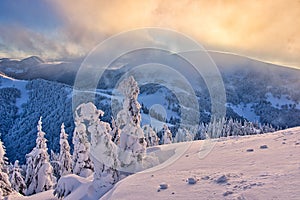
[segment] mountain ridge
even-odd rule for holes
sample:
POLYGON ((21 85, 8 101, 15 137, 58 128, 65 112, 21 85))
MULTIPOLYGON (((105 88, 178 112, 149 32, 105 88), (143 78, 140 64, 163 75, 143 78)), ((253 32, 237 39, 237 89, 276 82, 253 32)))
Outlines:
MULTIPOLYGON (((5 58, 0 59, 0 72, 1 72, 15 79, 30 80, 38 78, 41 78, 52 81, 56 81, 72 85, 74 84, 75 77, 83 59, 55 62, 48 62, 37 56, 31 56, 21 60, 17 60, 13 59, 5 58), (60 75, 59 75, 53 71, 59 71, 60 75)), ((278 70, 280 71, 285 70, 294 72, 300 74, 300 69, 293 67, 285 66, 254 59, 249 57, 232 53, 224 52, 213 51, 209 50, 207 52, 219 69, 221 71, 225 71, 231 69, 239 70, 250 67, 257 70, 257 66, 261 70, 267 70, 261 67, 266 67, 270 70, 278 70)), ((127 67, 127 63, 125 61, 122 68, 117 68, 122 71, 127 67)))

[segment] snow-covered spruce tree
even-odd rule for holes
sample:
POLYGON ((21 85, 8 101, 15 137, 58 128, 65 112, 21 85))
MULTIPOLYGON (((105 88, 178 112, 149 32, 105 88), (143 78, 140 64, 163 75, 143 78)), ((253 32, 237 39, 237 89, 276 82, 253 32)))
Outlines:
MULTIPOLYGON (((97 191, 105 192, 111 188, 119 179, 119 173, 117 169, 120 166, 118 158, 118 149, 116 144, 112 140, 110 132, 112 131, 109 124, 100 120, 99 117, 103 116, 104 112, 100 110, 97 110, 96 106, 92 103, 86 103, 78 106, 75 113, 76 119, 86 124, 87 130, 80 124, 82 123, 77 123, 77 135, 79 130, 89 138, 91 138, 91 149, 88 153, 93 162, 94 166, 94 171, 93 188, 97 191), (78 125, 82 126, 81 129, 78 125)), ((74 184, 77 185, 76 181, 81 180, 77 178, 75 180, 73 175, 67 175, 60 179, 54 193, 58 198, 65 197, 73 190, 74 184)))
POLYGON ((77 114, 83 118, 83 119, 88 121, 88 132, 91 137, 91 145, 92 149, 91 153, 91 157, 93 161, 95 170, 94 175, 94 183, 98 188, 105 187, 115 184, 119 179, 119 173, 117 170, 120 164, 118 158, 118 149, 116 144, 112 141, 111 130, 109 123, 104 122, 99 119, 99 117, 102 117, 104 113, 102 110, 97 110, 96 106, 91 103, 85 104, 80 104, 81 111, 77 114))
POLYGON ((110 132, 111 138, 112 136, 112 141, 116 144, 118 145, 120 140, 120 131, 119 127, 118 127, 116 122, 112 116, 112 122, 111 120, 112 126, 112 130, 110 132))
POLYGON ((233 127, 234 122, 232 118, 231 117, 228 121, 227 119, 227 122, 224 128, 225 129, 224 132, 224 136, 227 137, 233 135, 233 129, 234 125, 233 127))
POLYGON ((268 124, 264 124, 262 127, 262 132, 265 133, 274 132, 275 131, 275 127, 274 129, 272 125, 267 123, 268 124))
POLYGON ((58 161, 59 159, 59 153, 55 153, 51 148, 50 153, 50 160, 58 161))
POLYGON ((172 142, 172 135, 171 131, 170 131, 168 126, 165 124, 164 124, 163 128, 164 132, 163 137, 163 144, 171 144, 172 142))
POLYGON ((7 173, 7 168, 5 164, 6 160, 5 153, 5 148, 1 140, 0 141, 0 195, 2 196, 1 199, 6 196, 13 192, 11 185, 11 184, 9 180, 9 177, 7 173))
POLYGON ((194 139, 194 135, 189 132, 186 128, 179 128, 175 136, 174 141, 176 143, 189 141, 193 141, 194 139))
POLYGON ((222 120, 217 120, 216 118, 212 118, 214 119, 208 123, 207 128, 207 138, 218 138, 222 136, 222 132, 223 126, 225 123, 225 118, 220 119, 222 120))
POLYGON ((74 146, 74 149, 72 157, 73 173, 82 177, 86 177, 91 176, 94 170, 94 166, 90 157, 90 144, 88 140, 86 126, 82 117, 79 117, 76 112, 75 119, 75 128, 72 141, 74 146))
POLYGON ((19 161, 17 160, 16 160, 13 167, 10 177, 10 179, 11 185, 13 189, 21 194, 25 195, 26 185, 24 179, 21 173, 21 169, 19 165, 19 161))
POLYGON ((160 140, 156 133, 152 128, 152 127, 148 125, 144 125, 143 128, 142 126, 146 140, 147 144, 147 146, 157 146, 159 144, 159 140, 160 140))
POLYGON ((196 133, 195 140, 202 140, 206 138, 206 126, 202 121, 198 127, 198 130, 195 130, 196 133))
POLYGON ((60 176, 60 174, 59 176, 60 172, 60 166, 59 157, 59 153, 55 153, 52 149, 50 152, 50 163, 53 169, 53 174, 58 180, 60 176))
POLYGON ((60 141, 60 148, 59 159, 60 166, 59 175, 62 176, 69 174, 72 172, 72 157, 70 153, 70 146, 68 142, 68 135, 65 131, 65 127, 63 122, 61 126, 60 141))
POLYGON ((118 113, 117 118, 117 123, 121 129, 120 138, 119 151, 119 158, 121 163, 121 167, 127 168, 131 171, 137 171, 141 169, 143 165, 143 159, 145 155, 146 146, 147 146, 142 128, 140 126, 141 117, 140 112, 141 107, 137 100, 139 92, 139 88, 137 83, 131 75, 128 79, 123 80, 120 84, 119 88, 120 92, 124 95, 123 109, 118 113))
POLYGON ((30 153, 26 155, 26 159, 27 167, 25 182, 27 187, 26 194, 27 195, 29 195, 52 189, 56 181, 55 177, 53 175, 53 169, 51 165, 49 160, 49 156, 47 152, 47 143, 46 145, 47 140, 44 138, 45 134, 42 130, 42 117, 40 117, 37 128, 38 132, 37 134, 36 145, 30 153))

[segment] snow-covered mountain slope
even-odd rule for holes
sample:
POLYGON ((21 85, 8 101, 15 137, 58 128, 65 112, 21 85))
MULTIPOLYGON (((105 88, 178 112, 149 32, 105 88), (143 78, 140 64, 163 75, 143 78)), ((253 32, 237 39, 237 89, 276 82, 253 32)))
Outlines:
MULTIPOLYGON (((156 171, 142 172, 128 177, 117 183, 113 189, 100 199, 129 199, 133 200, 152 199, 228 199, 281 199, 298 200, 300 197, 300 164, 299 160, 300 150, 300 127, 294 128, 267 134, 241 137, 223 138, 213 140, 214 147, 208 155, 201 159, 198 157, 202 150, 201 148, 203 141, 194 141, 189 148, 181 157, 171 164, 166 166, 156 171), (186 180, 195 176, 198 180, 196 184, 188 184, 186 180), (169 184, 167 189, 158 189, 161 183, 169 184)), ((157 147, 156 151, 163 151, 165 147, 174 145, 174 149, 178 148, 178 144, 171 144, 157 147)), ((190 143, 180 143, 185 146, 190 143)))
POLYGON ((22 105, 28 101, 29 97, 28 90, 27 91, 26 86, 28 82, 29 81, 21 80, 17 80, 7 76, 3 75, 0 74, 0 89, 3 88, 14 88, 20 91, 20 95, 17 99, 16 97, 16 106, 17 106, 19 110, 18 111, 20 114, 22 111, 22 105))
MULTIPOLYGON (((300 197, 300 164, 299 160, 300 150, 300 127, 294 128, 267 134, 238 137, 232 137, 215 139, 210 142, 204 141, 200 141, 186 142, 152 147, 147 150, 148 153, 155 153, 160 159, 166 161, 153 168, 129 176, 118 182, 113 188, 100 198, 104 200, 129 200, 157 199, 161 200, 166 199, 187 199, 191 200, 206 199, 226 199, 230 200, 251 199, 281 199, 298 200, 300 197), (196 180, 196 184, 188 184, 187 178, 194 178, 190 180, 196 180), (203 146, 212 150, 204 157, 205 148, 203 146), (167 185, 167 189, 161 189, 160 184, 167 185)), ((101 191, 94 191, 90 179, 79 178, 75 183, 76 187, 66 199, 81 199, 81 197, 86 197, 90 200, 97 199, 101 195, 101 191)), ((53 190, 26 197, 11 196, 12 199, 22 200, 23 199, 58 199, 53 196, 53 190)), ((70 187, 74 184, 74 179, 68 183, 70 187)))
MULTIPOLYGON (((274 126, 291 127, 300 125, 299 119, 292 116, 298 116, 300 113, 300 78, 300 70, 290 68, 263 62, 245 57, 233 54, 208 51, 208 53, 216 64, 222 76, 226 90, 227 110, 227 117, 240 118, 244 118, 251 121, 258 120, 263 123, 272 123, 274 126), (289 101, 282 101, 282 99, 288 99, 289 101)), ((172 54, 148 50, 142 50, 124 55, 114 61, 110 66, 122 66, 118 68, 113 67, 106 71, 99 82, 98 87, 104 89, 111 89, 115 87, 120 77, 134 67, 154 60, 159 63, 169 66, 177 70, 189 80, 196 92, 199 103, 201 120, 208 122, 211 106, 210 96, 204 81, 199 77, 193 68, 186 62, 172 54)), ((68 61, 54 62, 47 62, 37 57, 31 57, 20 61, 15 60, 3 59, 0 62, 0 71, 14 78, 30 80, 38 78, 42 78, 48 80, 61 82, 72 86, 78 69, 79 69, 82 59, 68 61)), ((147 87, 142 93, 155 93, 152 87, 147 87)), ((172 102, 177 100, 173 97, 172 102)))
POLYGON ((31 56, 22 60, 18 60, 5 58, 6 59, 0 59, 0 72, 1 72, 11 77, 18 79, 27 80, 38 79, 38 78, 52 81, 56 81, 71 85, 73 84, 76 73, 81 63, 81 59, 77 60, 67 61, 45 61, 39 57, 35 56, 31 56))
MULTIPOLYGON (((69 140, 71 144, 74 127, 74 122, 72 110, 72 100, 73 92, 72 88, 68 85, 56 82, 43 80, 42 79, 27 81, 15 79, 2 75, 0 77, 0 100, 1 104, 0 109, 0 120, 1 118, 0 128, 1 138, 5 145, 7 150, 7 155, 10 161, 12 162, 17 159, 22 163, 25 161, 25 155, 30 152, 34 145, 34 140, 30 139, 36 137, 36 123, 41 115, 43 118, 43 126, 48 142, 48 147, 54 151, 59 151, 59 136, 61 123, 65 124, 67 133, 70 135, 69 140)), ((109 122, 112 115, 110 106, 108 106, 111 100, 111 90, 99 90, 96 91, 96 105, 105 112, 103 119, 109 122)), ((149 113, 142 113, 144 121, 142 119, 143 124, 158 124, 160 128, 163 123, 150 116, 149 113)), ((148 99, 141 96, 146 106, 150 105, 149 108, 151 111, 151 105, 159 102, 154 101, 153 98, 148 99)), ((170 120, 170 114, 178 115, 176 113, 171 111, 172 106, 171 106, 166 117, 170 120)), ((86 93, 90 93, 93 91, 86 91, 86 93)))

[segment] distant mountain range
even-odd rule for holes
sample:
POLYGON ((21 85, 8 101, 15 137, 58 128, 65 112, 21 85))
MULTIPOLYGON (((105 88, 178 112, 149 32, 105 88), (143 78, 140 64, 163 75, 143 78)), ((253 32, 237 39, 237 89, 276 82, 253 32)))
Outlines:
MULTIPOLYGON (((0 71, 10 77, 22 80, 30 80, 39 78, 51 81, 55 81, 67 84, 73 86, 74 80, 82 62, 83 58, 65 61, 57 61, 47 62, 37 56, 32 56, 21 60, 12 60, 8 58, 4 58, 0 59, 0 71)), ((300 84, 299 73, 300 75, 300 70, 283 66, 271 64, 234 54, 210 51, 208 53, 219 69, 225 79, 233 75, 249 75, 260 74, 266 78, 278 83, 278 85, 293 82, 296 87, 300 84)), ((167 64, 170 66, 174 66, 178 65, 177 62, 180 62, 181 68, 186 69, 191 68, 184 65, 188 65, 171 54, 167 54, 160 52, 161 56, 151 52, 145 56, 146 52, 142 52, 131 55, 126 55, 113 62, 111 65, 116 64, 121 67, 114 70, 107 70, 110 75, 113 75, 118 78, 120 73, 124 73, 132 66, 137 66, 135 65, 146 63, 147 59, 144 57, 159 57, 155 59, 163 64, 167 64)), ((289 88, 292 85, 288 85, 289 88)))

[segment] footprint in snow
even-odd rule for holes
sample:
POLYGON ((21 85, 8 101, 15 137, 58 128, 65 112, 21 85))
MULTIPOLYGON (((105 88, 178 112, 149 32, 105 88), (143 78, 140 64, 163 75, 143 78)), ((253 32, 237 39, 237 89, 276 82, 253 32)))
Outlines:
POLYGON ((163 190, 168 188, 169 185, 168 184, 163 182, 163 183, 160 184, 160 189, 164 189, 163 190))
POLYGON ((269 147, 266 145, 262 145, 261 144, 260 149, 267 149, 269 147))
POLYGON ((214 181, 218 184, 224 184, 228 182, 228 178, 224 175, 220 176, 217 180, 214 181))
POLYGON ((233 192, 231 191, 225 191, 227 192, 223 193, 223 196, 227 196, 233 194, 233 192))

